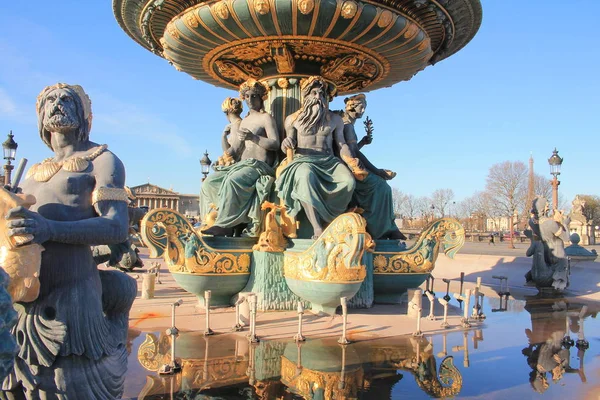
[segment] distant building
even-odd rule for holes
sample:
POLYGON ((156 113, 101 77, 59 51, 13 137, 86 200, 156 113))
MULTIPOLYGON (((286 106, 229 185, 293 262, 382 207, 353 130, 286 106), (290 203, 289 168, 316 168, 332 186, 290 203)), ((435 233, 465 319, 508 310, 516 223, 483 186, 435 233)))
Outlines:
POLYGON ((138 186, 130 187, 131 191, 136 197, 135 206, 140 207, 148 207, 150 210, 158 208, 168 208, 176 211, 190 218, 199 218, 199 195, 183 194, 148 183, 138 186))

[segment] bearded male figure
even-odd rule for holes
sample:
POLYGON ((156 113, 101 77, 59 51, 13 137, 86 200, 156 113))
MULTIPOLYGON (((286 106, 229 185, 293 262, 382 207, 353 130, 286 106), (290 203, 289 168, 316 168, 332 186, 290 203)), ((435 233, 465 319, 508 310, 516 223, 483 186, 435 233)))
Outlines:
MULTIPOLYGON (((240 121, 235 130, 232 123, 230 136, 234 135, 240 144, 238 152, 240 161, 230 166, 214 167, 219 176, 210 181, 205 181, 203 185, 202 193, 212 190, 220 182, 217 197, 217 216, 213 225, 201 233, 218 236, 232 236, 235 227, 246 225, 242 235, 252 237, 259 236, 263 213, 261 206, 262 202, 267 199, 274 179, 273 165, 276 159, 276 152, 279 147, 279 140, 274 118, 264 110, 264 100, 268 93, 267 87, 256 80, 249 80, 240 86, 240 95, 249 107, 249 113, 244 119, 240 121), (211 185, 211 189, 203 189, 207 182, 211 185)), ((209 199, 203 195, 201 201, 204 210, 209 199)))
POLYGON ((406 239, 395 223, 395 217, 393 207, 392 190, 387 181, 393 178, 396 174, 388 170, 376 168, 360 150, 362 146, 371 142, 365 135, 358 143, 354 125, 356 120, 362 118, 367 106, 366 97, 363 93, 344 99, 345 109, 343 113, 344 129, 344 137, 353 158, 357 158, 368 173, 356 181, 356 188, 353 195, 353 202, 364 210, 362 215, 367 220, 367 230, 373 239, 406 239))
POLYGON ((0 398, 17 398, 112 399, 122 395, 127 358, 126 344, 129 311, 137 292, 136 281, 119 271, 98 271, 92 255, 91 245, 123 243, 128 237, 127 195, 124 189, 125 171, 121 161, 103 145, 89 141, 92 118, 90 100, 80 86, 58 84, 44 88, 37 100, 38 126, 41 139, 54 152, 54 156, 34 165, 28 172, 22 187, 23 193, 34 195, 37 201, 29 210, 21 207, 12 208, 5 217, 9 236, 33 235, 33 242, 43 245, 39 282, 41 286, 39 297, 32 302, 14 303, 19 318, 13 332, 20 347, 13 370, 3 382, 0 398))
POLYGON ((290 216, 294 217, 303 209, 313 229, 313 239, 322 234, 324 225, 332 221, 346 210, 355 187, 355 180, 350 171, 334 154, 334 145, 341 155, 350 156, 349 149, 345 142, 343 132, 344 127, 342 117, 328 110, 328 104, 332 96, 328 83, 318 76, 313 76, 304 80, 301 86, 303 101, 301 109, 295 113, 287 117, 284 124, 286 135, 281 147, 284 152, 290 149, 295 149, 294 158, 282 171, 276 182, 276 189, 278 196, 283 202, 290 216))

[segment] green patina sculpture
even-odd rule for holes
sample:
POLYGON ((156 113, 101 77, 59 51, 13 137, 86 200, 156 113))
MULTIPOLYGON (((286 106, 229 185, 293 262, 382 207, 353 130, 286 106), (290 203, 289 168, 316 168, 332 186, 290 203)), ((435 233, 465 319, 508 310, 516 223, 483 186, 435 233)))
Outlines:
POLYGON ((53 151, 53 156, 31 167, 21 188, 24 193, 33 195, 37 201, 29 209, 18 207, 10 209, 6 216, 9 236, 32 235, 32 242, 43 245, 39 279, 40 285, 39 297, 32 301, 14 303, 19 318, 12 332, 20 346, 14 367, 2 384, 1 398, 74 398, 114 399, 122 395, 127 359, 126 347, 129 311, 137 292, 135 280, 119 271, 98 271, 90 245, 123 243, 128 237, 127 196, 124 188, 125 170, 120 160, 104 146, 89 141, 92 118, 91 103, 81 86, 58 84, 44 89, 38 98, 37 107, 40 138, 53 151))
POLYGON ((526 281, 533 284, 539 288, 552 288, 560 293, 569 285, 568 270, 568 262, 564 245, 570 241, 565 227, 569 224, 564 222, 562 213, 555 211, 554 217, 548 217, 548 205, 546 199, 537 196, 533 201, 529 225, 532 231, 525 233, 531 238, 531 244, 525 255, 533 257, 532 270, 526 274, 526 281))
POLYGON ((303 104, 300 110, 286 118, 285 123, 286 138, 282 142, 282 150, 294 149, 296 153, 292 160, 285 166, 275 183, 277 195, 285 206, 290 216, 294 217, 303 209, 313 229, 313 237, 319 237, 323 231, 323 226, 345 212, 350 201, 355 187, 355 180, 350 171, 334 154, 334 145, 342 156, 351 156, 343 134, 344 127, 342 118, 329 110, 328 105, 332 95, 327 83, 321 77, 313 76, 304 81, 302 85, 303 104))
MULTIPOLYGON (((363 146, 371 143, 373 137, 369 134, 358 141, 354 125, 356 120, 361 118, 366 110, 367 103, 365 94, 359 94, 345 99, 345 109, 342 114, 344 123, 344 137, 353 157, 358 159, 367 173, 356 177, 356 186, 353 196, 353 202, 363 210, 362 216, 367 220, 367 230, 373 239, 406 239, 395 223, 395 217, 393 207, 392 190, 387 181, 394 178, 396 174, 388 170, 376 168, 360 150, 363 146)), ((372 130, 371 123, 368 119, 367 129, 372 130)))
POLYGON ((243 235, 253 237, 259 236, 263 214, 261 205, 268 197, 275 174, 273 168, 279 143, 275 122, 272 116, 264 111, 264 98, 267 93, 267 88, 259 82, 250 79, 240 87, 240 95, 246 102, 250 110, 248 114, 243 120, 238 120, 240 108, 224 110, 230 119, 229 132, 231 147, 224 149, 226 155, 231 153, 231 158, 240 160, 229 165, 215 165, 215 173, 210 175, 201 187, 201 211, 207 216, 211 203, 216 205, 217 216, 213 225, 202 230, 204 234, 219 236, 232 236, 236 227, 245 227, 243 235))

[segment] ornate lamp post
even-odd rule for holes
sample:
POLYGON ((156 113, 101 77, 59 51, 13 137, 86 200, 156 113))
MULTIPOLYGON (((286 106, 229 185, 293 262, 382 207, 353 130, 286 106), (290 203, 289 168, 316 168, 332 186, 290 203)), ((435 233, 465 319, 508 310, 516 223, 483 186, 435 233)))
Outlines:
POLYGON ((557 176, 560 175, 561 166, 564 159, 558 156, 558 152, 556 148, 555 148, 552 155, 548 160, 550 166, 551 174, 553 178, 551 182, 553 190, 553 208, 554 210, 558 209, 558 187, 560 183, 557 178, 557 176))
POLYGON ((3 149, 4 159, 8 161, 6 163, 4 166, 4 185, 10 185, 11 179, 11 172, 14 167, 10 162, 15 160, 16 152, 18 145, 13 138, 12 130, 8 133, 8 138, 2 145, 3 149))
POLYGON ((200 161, 202 171, 201 171, 203 175, 202 182, 204 182, 209 172, 210 167, 212 162, 208 156, 208 153, 206 149, 204 155, 200 161))

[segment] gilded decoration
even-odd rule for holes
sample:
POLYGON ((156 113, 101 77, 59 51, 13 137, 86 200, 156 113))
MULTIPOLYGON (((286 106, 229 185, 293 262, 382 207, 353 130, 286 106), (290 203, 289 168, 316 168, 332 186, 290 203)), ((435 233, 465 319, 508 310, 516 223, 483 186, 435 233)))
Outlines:
POLYGON ((184 17, 187 24, 189 26, 193 28, 197 28, 199 25, 198 19, 197 19, 195 14, 193 13, 186 13, 184 17))
POLYGON ((413 351, 400 347, 380 347, 373 349, 373 367, 381 369, 396 369, 406 371, 412 373, 418 386, 426 393, 433 398, 452 398, 458 395, 462 389, 463 383, 462 375, 454 364, 452 355, 445 357, 440 364, 439 369, 436 368, 436 360, 432 353, 432 348, 426 340, 417 347, 416 338, 411 340, 413 351), (419 354, 415 353, 419 350, 419 354))
POLYGON ((288 47, 284 44, 275 43, 271 48, 271 55, 274 60, 275 61, 278 73, 282 74, 291 73, 294 71, 294 59, 288 47))
POLYGON ((448 218, 442 218, 431 223, 423 230, 415 244, 406 250, 398 252, 379 252, 375 248, 374 263, 374 273, 378 274, 395 273, 430 273, 434 268, 440 249, 449 257, 453 258, 457 251, 463 246, 465 239, 465 232, 463 227, 459 222, 454 219, 448 218))
POLYGON ((237 63, 228 60, 222 61, 219 60, 215 62, 215 66, 220 75, 225 78, 237 83, 243 82, 251 78, 256 79, 262 77, 263 71, 259 68, 254 66, 250 63, 237 63))
POLYGON ((348 19, 352 18, 356 15, 358 8, 358 4, 354 1, 350 0, 346 0, 342 5, 341 11, 341 15, 344 19, 348 19))
POLYGON ((358 398, 358 389, 363 386, 364 372, 361 366, 355 366, 347 367, 344 372, 344 380, 342 385, 341 376, 341 370, 338 372, 326 372, 309 369, 303 366, 299 369, 295 363, 282 356, 281 359, 281 380, 284 385, 288 387, 290 391, 307 399, 312 398, 316 388, 323 390, 323 400, 346 399, 358 398))
POLYGON ((287 89, 290 85, 289 80, 285 78, 279 78, 277 81, 278 86, 282 89, 287 89))
MULTIPOLYGON (((137 42, 152 52, 172 61, 180 69, 198 79, 223 87, 230 87, 238 85, 221 77, 213 68, 214 59, 209 63, 204 62, 207 55, 214 47, 246 45, 250 42, 268 41, 286 38, 329 41, 335 45, 352 45, 360 41, 375 53, 380 62, 387 56, 391 70, 385 71, 381 80, 374 81, 368 86, 369 90, 390 86, 397 82, 410 79, 416 73, 431 64, 446 58, 458 51, 472 39, 480 26, 482 17, 480 0, 428 1, 426 7, 415 1, 338 0, 334 2, 318 2, 314 0, 247 0, 247 7, 232 7, 238 3, 225 0, 201 1, 193 0, 144 0, 140 7, 140 0, 113 0, 115 16, 122 28, 137 42), (431 40, 422 51, 432 54, 418 54, 418 46, 425 37, 431 40), (191 18, 185 19, 186 13, 195 13, 198 25, 191 18), (371 12, 362 14, 362 7, 367 7, 371 12), (340 26, 346 27, 342 33, 337 30, 340 26), (393 27, 401 28, 406 26, 402 33, 393 27), (408 40, 410 46, 401 49, 408 40)), ((301 63, 293 73, 300 77, 314 74, 316 65, 301 63)), ((315 64, 318 58, 328 64, 334 57, 304 53, 294 53, 294 59, 314 57, 315 64)), ((271 62, 267 56, 250 60, 255 66, 262 66, 271 62)), ((271 78, 279 78, 273 72, 275 65, 266 65, 263 71, 271 78)), ((353 54, 347 51, 343 56, 353 54)))
POLYGON ((146 335, 144 342, 140 346, 138 350, 137 358, 142 367, 149 371, 157 372, 161 365, 170 361, 170 354, 166 353, 170 350, 170 340, 168 336, 162 335, 158 338, 153 334, 150 333, 146 335))
POLYGON ((380 15, 378 21, 378 27, 383 28, 387 27, 391 23, 393 19, 393 15, 391 11, 387 10, 384 10, 380 15))
POLYGON ((264 226, 264 230, 260 235, 258 242, 252 249, 256 251, 271 252, 283 252, 287 246, 287 241, 284 236, 284 230, 282 226, 285 212, 285 207, 266 201, 261 204, 261 210, 265 211, 269 210, 265 216, 264 226))
POLYGON ((363 281, 366 275, 366 267, 361 263, 363 254, 371 240, 370 236, 366 231, 366 221, 358 213, 347 213, 339 216, 328 226, 320 237, 304 252, 285 251, 284 256, 284 274, 286 278, 304 281, 319 281, 333 283, 346 283, 363 281))
POLYGON ((191 387, 199 389, 210 388, 224 387, 237 384, 248 381, 247 371, 249 364, 249 360, 233 355, 223 357, 203 359, 182 359, 182 379, 186 382, 190 383, 191 387))
POLYGON ((266 15, 270 10, 270 5, 268 0, 255 0, 253 1, 254 9, 258 14, 262 15, 266 15))
POLYGON ((298 8, 301 13, 305 15, 309 14, 313 11, 315 4, 314 0, 299 0, 298 4, 298 8))
POLYGON ((416 24, 411 22, 407 22, 408 25, 407 26, 406 32, 404 34, 404 38, 406 39, 410 39, 414 37, 418 33, 419 29, 419 28, 416 24))
POLYGON ((247 274, 250 270, 250 256, 251 250, 237 250, 219 251, 206 245, 185 217, 173 210, 160 208, 152 210, 145 215, 141 223, 141 233, 143 241, 148 245, 151 259, 163 256, 170 271, 197 274, 247 274))
POLYGON ((173 22, 172 22, 167 25, 167 31, 170 36, 176 39, 178 39, 180 38, 179 34, 179 30, 174 26, 173 22))
POLYGON ((216 15, 223 20, 225 20, 229 18, 229 10, 226 1, 221 1, 213 5, 213 9, 216 15))
POLYGON ((236 85, 250 77, 257 79, 261 78, 265 79, 261 66, 266 63, 275 62, 278 74, 297 73, 295 60, 307 60, 321 66, 321 75, 336 84, 340 93, 346 93, 363 89, 376 83, 385 78, 390 69, 390 63, 386 58, 361 45, 328 39, 326 40, 313 37, 299 37, 291 39, 277 39, 273 37, 263 39, 235 41, 237 44, 228 43, 217 47, 207 53, 203 60, 203 68, 209 71, 214 78, 227 83, 236 85), (248 60, 243 62, 237 60, 248 60))

